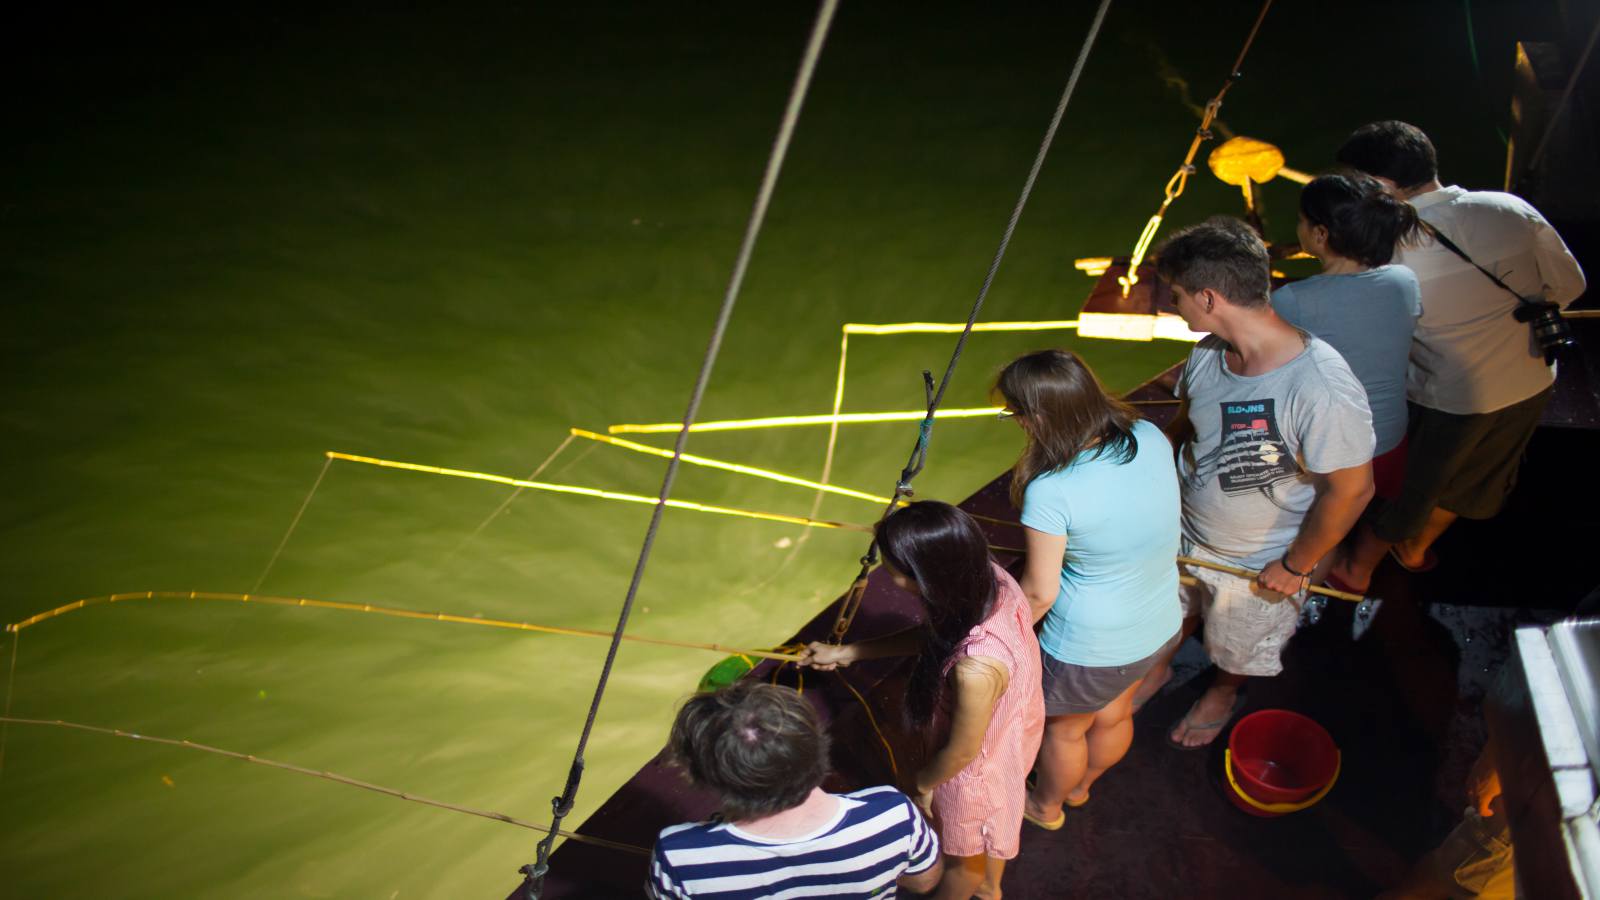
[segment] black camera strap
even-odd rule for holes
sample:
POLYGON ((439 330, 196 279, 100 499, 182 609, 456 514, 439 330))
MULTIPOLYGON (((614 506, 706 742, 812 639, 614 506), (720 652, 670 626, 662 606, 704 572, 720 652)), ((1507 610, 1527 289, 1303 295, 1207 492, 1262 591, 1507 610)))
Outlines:
POLYGON ((1444 247, 1478 270, 1495 284, 1516 298, 1520 304, 1536 307, 1541 305, 1525 297, 1509 286, 1501 279, 1475 261, 1454 242, 1432 225, 1424 221, 1421 226, 1444 247))

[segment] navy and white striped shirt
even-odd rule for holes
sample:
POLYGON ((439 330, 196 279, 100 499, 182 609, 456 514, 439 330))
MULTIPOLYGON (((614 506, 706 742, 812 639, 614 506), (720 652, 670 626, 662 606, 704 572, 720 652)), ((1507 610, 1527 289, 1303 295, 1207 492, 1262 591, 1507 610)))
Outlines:
POLYGON ((894 898, 898 877, 924 872, 939 860, 938 838, 908 797, 892 787, 880 786, 837 796, 840 808, 828 823, 809 835, 788 841, 749 835, 731 824, 717 820, 673 826, 662 831, 655 846, 646 894, 654 900, 690 898, 797 900, 801 898, 894 898))

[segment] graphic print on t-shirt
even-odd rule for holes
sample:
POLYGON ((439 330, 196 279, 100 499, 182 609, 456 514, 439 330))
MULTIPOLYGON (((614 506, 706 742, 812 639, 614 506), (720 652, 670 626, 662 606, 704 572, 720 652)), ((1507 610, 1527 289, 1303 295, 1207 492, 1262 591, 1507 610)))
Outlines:
POLYGON ((1275 399, 1221 402, 1222 437, 1216 449, 1203 460, 1197 468, 1203 479, 1216 472, 1223 493, 1232 494, 1269 489, 1273 483, 1298 477, 1300 470, 1279 430, 1275 410, 1275 399))

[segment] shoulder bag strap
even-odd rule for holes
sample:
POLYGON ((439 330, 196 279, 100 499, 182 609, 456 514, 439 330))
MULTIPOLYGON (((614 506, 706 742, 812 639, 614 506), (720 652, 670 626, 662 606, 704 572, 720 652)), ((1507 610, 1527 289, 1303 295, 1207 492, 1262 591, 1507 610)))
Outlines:
POLYGON ((1421 222, 1423 228, 1443 246, 1479 271, 1495 284, 1513 296, 1522 304, 1533 306, 1539 305, 1522 295, 1504 283, 1501 279, 1485 268, 1477 263, 1456 244, 1434 226, 1425 222, 1421 222))

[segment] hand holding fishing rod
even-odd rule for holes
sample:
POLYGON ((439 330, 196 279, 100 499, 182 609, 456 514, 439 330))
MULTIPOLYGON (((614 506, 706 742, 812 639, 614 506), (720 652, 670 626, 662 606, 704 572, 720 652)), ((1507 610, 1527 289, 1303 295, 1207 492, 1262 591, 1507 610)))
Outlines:
MULTIPOLYGON (((1306 622, 1315 625, 1319 621, 1326 602, 1323 598, 1329 597, 1355 603, 1354 619, 1352 623, 1351 635, 1354 640, 1362 637, 1370 626, 1382 604, 1381 598, 1343 591, 1321 585, 1310 584, 1308 576, 1303 589, 1306 594, 1317 595, 1306 600, 1303 610, 1306 622)), ((1259 582, 1261 573, 1244 568, 1180 555, 1176 560, 1182 564, 1213 570, 1259 582)))

